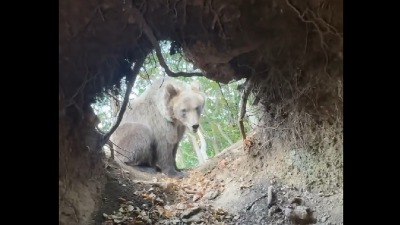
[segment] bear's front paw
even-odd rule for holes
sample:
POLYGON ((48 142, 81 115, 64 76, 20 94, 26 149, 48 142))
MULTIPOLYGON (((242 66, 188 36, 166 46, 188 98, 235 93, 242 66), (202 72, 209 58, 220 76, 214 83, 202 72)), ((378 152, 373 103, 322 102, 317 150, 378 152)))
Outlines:
POLYGON ((168 177, 172 178, 181 179, 187 176, 187 173, 186 172, 174 171, 169 171, 165 173, 168 177))
POLYGON ((154 174, 157 172, 156 168, 151 167, 147 166, 130 166, 137 170, 143 172, 147 173, 154 174))

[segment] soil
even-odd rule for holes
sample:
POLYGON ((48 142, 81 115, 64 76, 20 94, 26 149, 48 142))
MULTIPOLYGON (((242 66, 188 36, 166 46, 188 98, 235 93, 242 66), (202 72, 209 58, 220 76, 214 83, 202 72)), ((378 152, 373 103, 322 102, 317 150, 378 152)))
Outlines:
POLYGON ((94 215, 93 224, 99 225, 122 224, 307 224, 336 225, 343 224, 343 193, 341 187, 327 192, 318 191, 318 188, 307 188, 299 187, 284 180, 261 175, 266 172, 264 167, 257 166, 254 157, 244 151, 240 141, 200 166, 188 171, 188 176, 180 180, 168 178, 162 174, 147 174, 136 171, 129 167, 121 167, 112 160, 107 167, 107 182, 103 195, 103 200, 99 209, 94 215), (254 163, 251 168, 247 163, 254 163))

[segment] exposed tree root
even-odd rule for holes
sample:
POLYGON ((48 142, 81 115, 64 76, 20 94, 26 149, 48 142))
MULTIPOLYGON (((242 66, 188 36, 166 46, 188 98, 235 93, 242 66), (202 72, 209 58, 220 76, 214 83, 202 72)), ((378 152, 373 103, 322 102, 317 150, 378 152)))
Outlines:
POLYGON ((253 76, 249 78, 248 78, 244 84, 243 85, 243 90, 240 101, 239 106, 239 117, 238 119, 240 131, 242 136, 243 144, 244 151, 250 151, 250 148, 252 144, 252 141, 247 139, 245 130, 244 126, 243 121, 246 111, 246 107, 248 98, 251 92, 253 85, 253 84, 252 80, 253 76))
POLYGON ((119 125, 126 110, 127 104, 128 106, 129 97, 136 79, 136 77, 140 70, 144 62, 145 58, 145 56, 143 56, 136 61, 133 69, 131 75, 126 77, 127 82, 128 82, 126 91, 122 105, 116 122, 109 132, 105 135, 101 144, 101 146, 105 146, 103 145, 108 142, 110 137, 117 128, 119 125))
POLYGON ((160 64, 164 69, 168 76, 175 77, 182 77, 203 76, 203 74, 201 73, 193 73, 177 72, 173 72, 170 70, 163 57, 161 51, 158 41, 155 37, 152 30, 151 29, 143 17, 143 16, 137 8, 133 6, 132 8, 132 12, 133 12, 135 17, 138 19, 139 25, 155 49, 157 58, 158 58, 160 64))

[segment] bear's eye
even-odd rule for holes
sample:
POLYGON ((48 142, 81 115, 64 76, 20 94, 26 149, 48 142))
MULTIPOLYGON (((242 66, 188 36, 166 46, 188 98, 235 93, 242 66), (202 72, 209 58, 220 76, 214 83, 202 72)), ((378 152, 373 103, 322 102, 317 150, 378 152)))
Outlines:
POLYGON ((182 109, 181 112, 181 116, 184 117, 185 117, 186 111, 186 109, 182 109))

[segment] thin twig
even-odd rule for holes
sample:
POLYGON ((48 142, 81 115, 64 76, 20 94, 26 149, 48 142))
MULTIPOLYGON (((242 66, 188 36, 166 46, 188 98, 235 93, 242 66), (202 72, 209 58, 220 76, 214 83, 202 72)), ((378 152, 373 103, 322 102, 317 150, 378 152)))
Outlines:
POLYGON ((92 22, 93 20, 97 14, 98 12, 102 18, 103 21, 105 21, 101 10, 100 6, 97 6, 94 10, 93 14, 92 15, 88 21, 88 22, 83 25, 80 30, 76 31, 78 32, 76 33, 71 37, 70 37, 69 41, 71 41, 76 38, 86 30, 87 30, 87 29, 92 22))
POLYGON ((103 21, 104 22, 105 22, 105 18, 102 11, 100 6, 98 6, 98 10, 103 21))
POLYGON ((150 76, 147 71, 146 66, 144 67, 143 68, 147 76, 147 78, 150 82, 150 76))
POLYGON ((94 79, 95 76, 92 76, 92 77, 88 79, 87 76, 88 78, 89 73, 86 73, 85 78, 85 79, 82 83, 80 87, 78 87, 78 89, 76 91, 69 100, 68 99, 65 107, 66 108, 67 108, 77 103, 74 100, 82 91, 91 80, 94 79))
POLYGON ((325 43, 324 39, 324 35, 320 28, 315 20, 316 19, 315 16, 312 11, 307 9, 303 13, 300 13, 300 10, 295 7, 290 1, 291 0, 286 0, 287 5, 297 13, 301 21, 302 21, 305 23, 310 23, 314 25, 320 37, 320 42, 321 48, 325 58, 324 72, 329 75, 328 71, 327 73, 327 68, 329 61, 329 57, 327 52, 326 51, 327 44, 325 43), (306 11, 310 11, 312 13, 310 13, 314 18, 314 20, 309 20, 304 18, 306 11))
POLYGON ((246 207, 245 206, 246 211, 250 210, 255 203, 260 200, 268 196, 268 193, 263 194, 261 197, 260 197, 255 200, 250 204, 246 207))
POLYGON ((222 38, 226 39, 226 35, 223 28, 222 24, 220 20, 219 15, 218 15, 223 8, 220 8, 217 13, 212 6, 213 2, 213 0, 210 0, 209 3, 209 7, 210 11, 214 14, 213 23, 212 21, 211 29, 214 30, 215 24, 217 21, 219 28, 219 34, 222 38))
POLYGON ((119 100, 112 94, 108 92, 106 92, 104 93, 110 97, 111 98, 115 100, 113 101, 116 101, 119 105, 119 100))
POLYGON ((107 143, 110 145, 110 151, 112 147, 113 151, 114 151, 128 159, 129 159, 128 156, 125 155, 121 153, 116 150, 113 149, 112 146, 115 146, 123 151, 127 152, 128 151, 124 149, 117 145, 113 142, 110 140, 109 139, 107 143))

